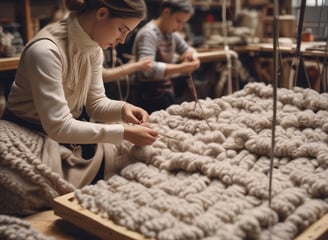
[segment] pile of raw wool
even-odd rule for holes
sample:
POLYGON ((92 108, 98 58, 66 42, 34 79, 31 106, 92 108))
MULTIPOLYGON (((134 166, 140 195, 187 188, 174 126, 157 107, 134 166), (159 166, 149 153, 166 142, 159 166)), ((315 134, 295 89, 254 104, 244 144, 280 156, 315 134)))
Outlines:
POLYGON ((293 239, 321 217, 328 212, 328 93, 320 94, 312 90, 299 88, 290 89, 278 89, 276 132, 273 167, 272 197, 271 208, 269 204, 269 182, 273 105, 273 90, 271 86, 260 83, 250 83, 243 89, 231 95, 216 99, 208 99, 200 100, 203 111, 195 102, 186 102, 180 105, 173 105, 166 110, 156 112, 151 115, 151 125, 160 132, 160 138, 151 146, 143 148, 132 147, 127 157, 136 162, 125 167, 119 175, 115 175, 106 181, 102 181, 75 191, 75 195, 80 205, 101 216, 142 234, 147 237, 162 240, 191 240, 202 239, 206 240, 223 239, 235 240, 248 239, 269 239, 269 233, 273 240, 288 240, 293 239))
POLYGON ((55 238, 53 237, 48 237, 39 232, 31 227, 30 223, 26 221, 14 216, 0 215, 0 239, 5 240, 55 240, 55 238))
POLYGON ((61 175, 57 173, 49 166, 51 161, 57 164, 59 169, 61 162, 60 157, 59 144, 54 141, 35 132, 4 120, 0 120, 0 214, 13 215, 18 215, 20 216, 33 214, 43 209, 47 209, 51 208, 52 199, 60 195, 74 191, 75 187, 64 179, 61 175))

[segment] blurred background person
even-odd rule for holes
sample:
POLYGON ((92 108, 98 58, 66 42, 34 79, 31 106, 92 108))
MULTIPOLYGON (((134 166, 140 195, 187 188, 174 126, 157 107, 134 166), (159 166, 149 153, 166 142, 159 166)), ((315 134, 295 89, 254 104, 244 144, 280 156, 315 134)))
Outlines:
POLYGON ((190 0, 166 0, 161 3, 159 16, 145 24, 137 33, 133 45, 133 54, 137 61, 146 57, 150 57, 153 62, 151 71, 139 72, 136 75, 137 98, 135 104, 145 109, 150 113, 158 110, 165 109, 172 104, 177 104, 181 102, 176 96, 172 77, 181 74, 190 74, 194 71, 199 68, 200 64, 199 60, 195 56, 196 50, 188 44, 179 33, 182 29, 184 25, 193 16, 194 9, 190 0), (178 54, 179 60, 174 59, 178 54))

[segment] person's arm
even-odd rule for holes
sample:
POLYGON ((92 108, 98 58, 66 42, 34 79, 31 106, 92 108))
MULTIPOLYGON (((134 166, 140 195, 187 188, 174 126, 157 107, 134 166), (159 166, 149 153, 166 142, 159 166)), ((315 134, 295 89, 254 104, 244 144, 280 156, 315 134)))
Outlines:
POLYGON ((182 54, 180 59, 182 60, 180 61, 199 61, 197 54, 197 51, 193 48, 191 48, 193 47, 189 48, 182 54))
POLYGON ((129 141, 137 145, 142 146, 149 145, 153 143, 156 139, 158 135, 158 132, 148 127, 149 121, 149 116, 147 112, 141 108, 140 108, 128 103, 123 106, 122 113, 122 117, 124 121, 135 125, 124 125, 124 139, 129 141))
MULTIPOLYGON (((138 59, 145 57, 150 57, 153 61, 153 65, 151 71, 140 74, 141 80, 145 81, 149 80, 152 81, 157 80, 161 80, 170 76, 182 73, 189 73, 195 71, 199 66, 199 61, 198 59, 191 61, 186 61, 178 63, 171 63, 161 62, 156 60, 157 48, 157 44, 159 40, 160 36, 157 35, 155 31, 151 31, 150 28, 145 28, 141 30, 140 29, 136 37, 133 50, 136 57, 138 59)), ((185 47, 181 52, 189 48, 189 45, 179 47, 179 49, 185 47)))
MULTIPOLYGON (((71 112, 65 93, 63 85, 62 74, 63 68, 61 59, 56 45, 52 42, 48 40, 41 40, 32 44, 26 51, 21 59, 22 63, 26 66, 28 74, 27 79, 31 85, 33 99, 35 99, 34 104, 42 125, 47 134, 53 139, 61 143, 70 143, 74 144, 79 143, 84 144, 102 142, 107 142, 117 144, 121 142, 123 138, 124 128, 122 124, 117 124, 109 125, 80 121, 74 118, 71 112)), ((120 118, 121 109, 123 104, 114 102, 108 107, 112 110, 111 114, 116 111, 120 118)))
POLYGON ((142 71, 148 71, 151 69, 152 65, 152 60, 149 58, 143 58, 136 62, 129 62, 120 66, 112 68, 105 68, 104 66, 102 73, 103 81, 106 83, 114 81, 122 78, 135 72, 142 71))
POLYGON ((180 59, 179 63, 171 64, 167 64, 165 74, 166 77, 173 76, 171 75, 182 73, 190 73, 194 71, 199 68, 200 64, 199 60, 197 57, 196 50, 192 47, 183 39, 181 37, 178 33, 173 33, 172 36, 174 43, 175 41, 176 49, 176 53, 180 55, 180 59))
MULTIPOLYGON (((68 105, 63 87, 62 74, 62 63, 59 56, 57 46, 50 41, 46 40, 40 40, 29 47, 21 60, 21 64, 26 64, 28 71, 28 76, 26 76, 31 86, 35 107, 37 111, 42 125, 47 134, 53 139, 61 143, 82 144, 105 142, 119 144, 124 139, 128 140, 137 145, 144 146, 153 143, 156 139, 157 132, 145 126, 137 125, 125 126, 125 124, 106 124, 80 121, 74 118, 68 105)), ((101 75, 101 63, 99 63, 100 67, 97 79, 98 85, 94 87, 99 91, 95 91, 89 99, 89 109, 95 107, 95 115, 103 113, 109 118, 117 114, 116 118, 131 124, 137 121, 144 122, 147 115, 144 111, 130 104, 124 102, 107 99, 105 97, 101 75)))
POLYGON ((184 61, 180 63, 166 64, 165 74, 164 75, 165 77, 169 77, 176 74, 185 73, 190 73, 194 71, 199 68, 200 63, 198 59, 194 60, 188 61, 184 61))
POLYGON ((137 34, 133 44, 133 54, 137 61, 144 58, 150 58, 152 61, 152 68, 148 71, 138 73, 138 80, 143 81, 150 81, 163 80, 165 72, 166 63, 156 61, 157 51, 157 46, 158 38, 155 32, 151 30, 152 28, 150 24, 148 24, 141 28, 137 34))
MULTIPOLYGON (((93 68, 93 74, 92 83, 90 88, 86 105, 88 112, 93 119, 98 121, 105 122, 109 119, 115 120, 115 116, 119 117, 118 121, 123 121, 123 139, 127 140, 136 145, 140 146, 144 146, 152 144, 156 139, 158 134, 157 131, 152 129, 148 127, 149 117, 148 113, 143 109, 126 102, 122 101, 112 100, 105 95, 105 91, 103 81, 101 77, 102 73, 102 67, 95 64, 93 68), (114 112, 114 118, 112 117, 114 112)), ((152 63, 148 60, 147 60, 143 61, 152 63)), ((146 68, 144 65, 142 68, 146 68)))

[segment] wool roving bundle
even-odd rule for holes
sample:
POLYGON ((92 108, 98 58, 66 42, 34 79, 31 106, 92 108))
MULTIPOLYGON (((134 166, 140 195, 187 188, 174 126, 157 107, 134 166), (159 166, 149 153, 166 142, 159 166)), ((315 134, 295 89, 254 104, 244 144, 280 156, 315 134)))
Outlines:
POLYGON ((55 238, 53 237, 48 237, 32 228, 30 224, 26 221, 13 216, 1 215, 0 216, 0 239, 5 240, 20 240, 18 239, 25 240, 55 240, 55 238))
POLYGON ((164 240, 261 239, 268 239, 271 233, 273 240, 291 240, 328 211, 328 93, 320 94, 310 89, 278 89, 276 130, 271 209, 268 204, 269 192, 269 177, 273 107, 272 86, 261 83, 250 83, 242 90, 221 98, 200 100, 203 111, 193 102, 185 102, 179 105, 174 105, 165 110, 154 112, 151 116, 151 126, 160 132, 160 138, 151 146, 142 148, 132 147, 129 153, 129 158, 136 162, 124 168, 119 175, 115 175, 108 179, 75 191, 75 196, 81 206, 91 211, 150 238, 164 240), (204 119, 204 111, 211 128, 209 129, 204 119))
POLYGON ((17 215, 25 215, 32 214, 43 209, 51 207, 51 202, 53 198, 62 194, 74 191, 75 187, 66 181, 57 173, 46 164, 46 161, 55 161, 60 162, 59 154, 56 150, 57 143, 48 138, 41 135, 40 134, 7 121, 0 120, 0 211, 2 214, 17 215), (58 155, 58 159, 54 158, 58 155))

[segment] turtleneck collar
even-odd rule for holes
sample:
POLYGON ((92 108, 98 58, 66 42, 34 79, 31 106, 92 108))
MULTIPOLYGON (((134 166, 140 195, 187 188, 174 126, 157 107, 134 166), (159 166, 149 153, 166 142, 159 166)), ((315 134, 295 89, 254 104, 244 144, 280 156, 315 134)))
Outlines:
POLYGON ((82 27, 79 22, 77 15, 74 13, 70 13, 68 21, 68 35, 71 40, 75 43, 78 48, 84 52, 88 52, 89 53, 95 51, 95 49, 99 47, 98 43, 92 39, 82 27))

